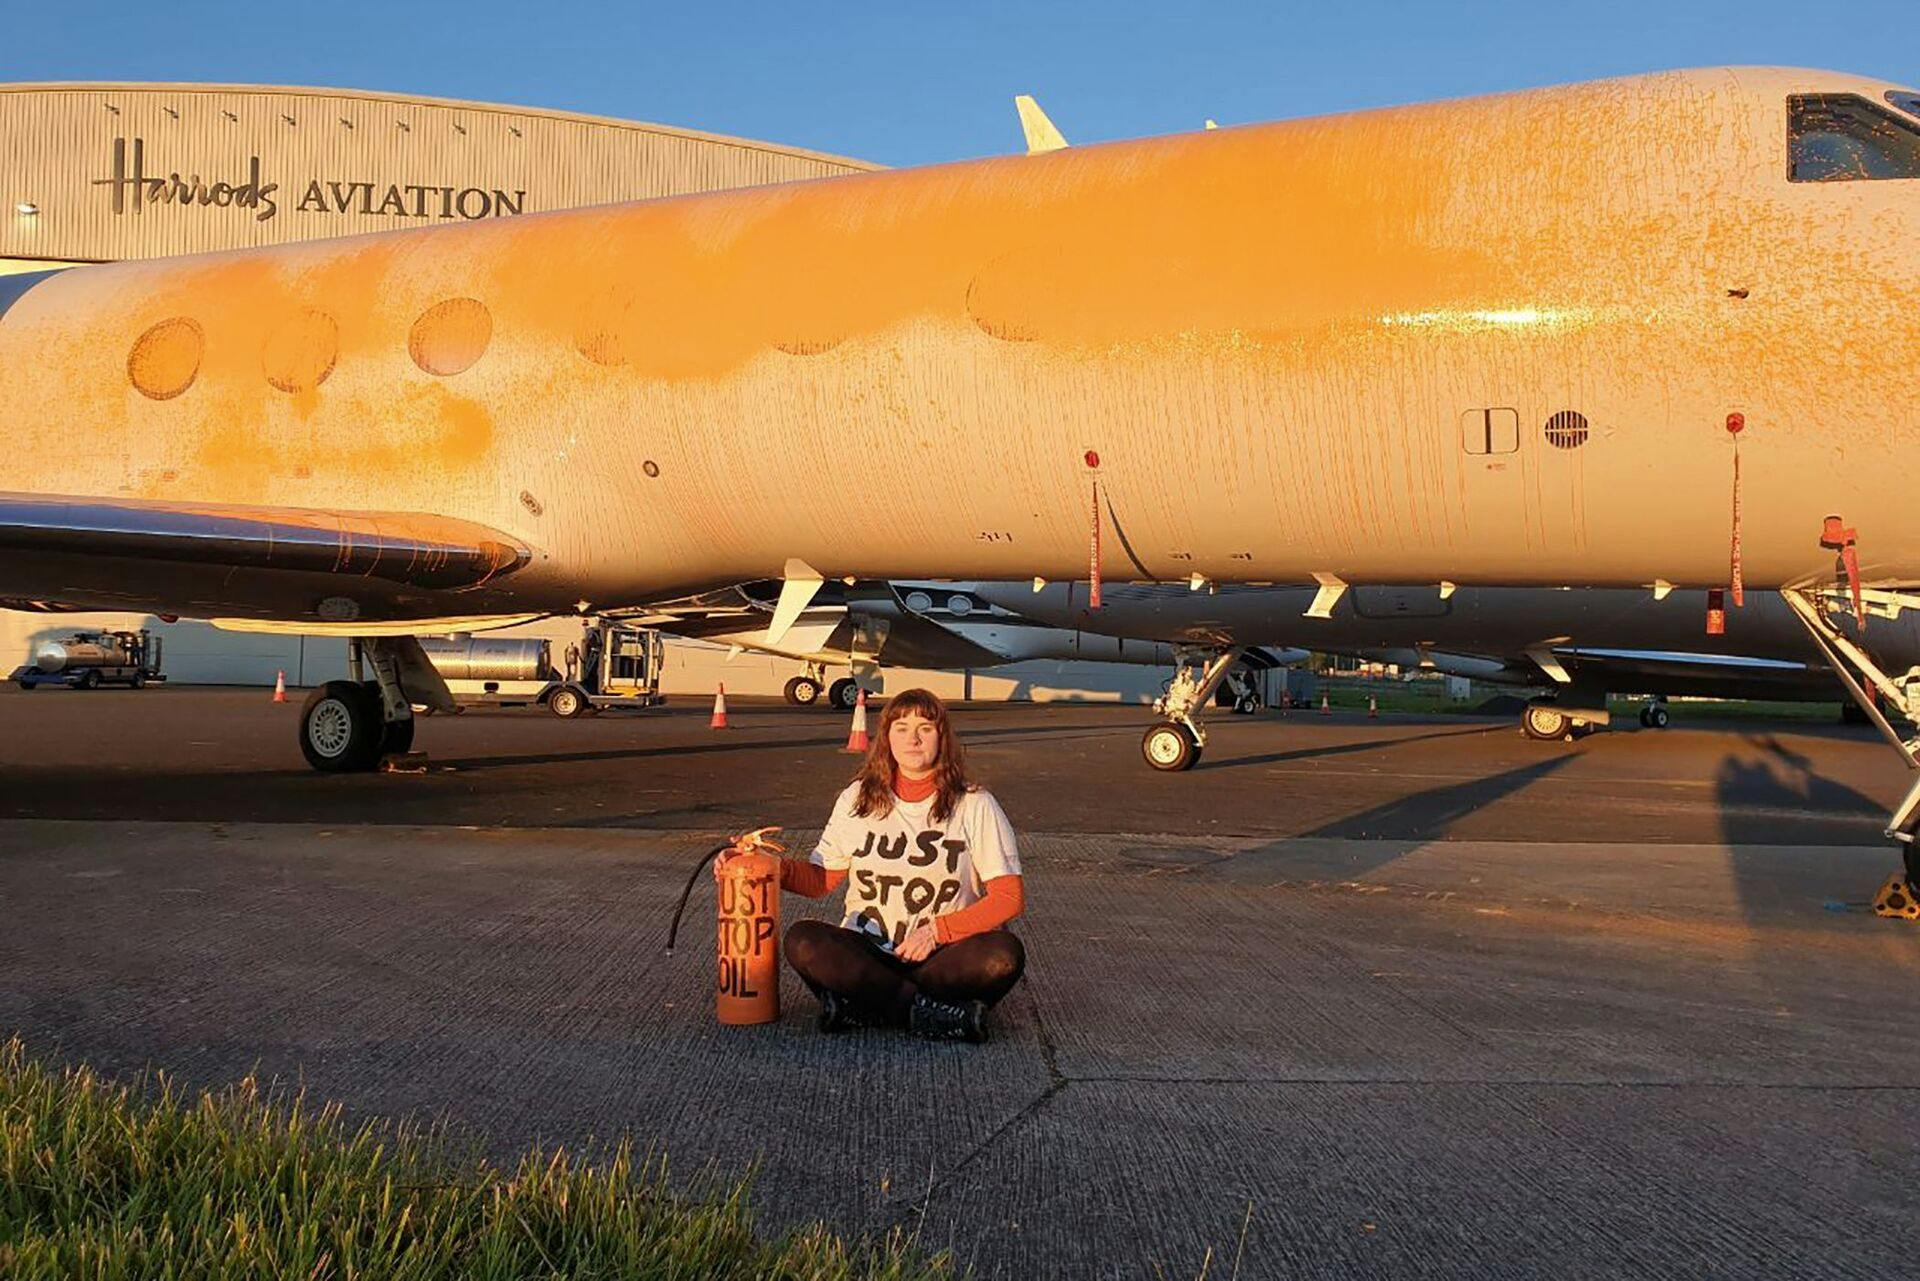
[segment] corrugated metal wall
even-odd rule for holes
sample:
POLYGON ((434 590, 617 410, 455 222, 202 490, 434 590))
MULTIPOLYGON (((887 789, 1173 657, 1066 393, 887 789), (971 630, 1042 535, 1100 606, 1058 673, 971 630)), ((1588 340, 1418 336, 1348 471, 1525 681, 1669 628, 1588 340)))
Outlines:
POLYGON ((104 261, 233 248, 509 214, 859 172, 876 167, 860 161, 657 126, 486 105, 318 90, 162 85, 0 86, 0 258, 104 261))

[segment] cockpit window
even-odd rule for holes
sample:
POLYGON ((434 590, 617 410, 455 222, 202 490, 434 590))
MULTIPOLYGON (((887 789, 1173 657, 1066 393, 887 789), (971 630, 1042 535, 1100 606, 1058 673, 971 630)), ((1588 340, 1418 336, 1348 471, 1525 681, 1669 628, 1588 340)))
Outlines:
POLYGON ((1897 108, 1920 118, 1920 93, 1905 91, 1893 90, 1887 92, 1886 97, 1887 101, 1897 108))
POLYGON ((1854 94, 1812 94, 1791 96, 1788 100, 1791 181, 1807 182, 1874 180, 1920 178, 1920 124, 1900 117, 1854 94))

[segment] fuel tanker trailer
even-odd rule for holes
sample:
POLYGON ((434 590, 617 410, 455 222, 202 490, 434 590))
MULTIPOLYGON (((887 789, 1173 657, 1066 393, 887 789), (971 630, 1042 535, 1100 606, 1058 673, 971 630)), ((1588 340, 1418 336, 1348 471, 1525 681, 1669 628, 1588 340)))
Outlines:
POLYGON ((610 707, 644 708, 660 704, 659 676, 664 660, 664 645, 657 632, 593 619, 584 621, 579 641, 568 643, 557 663, 549 639, 458 634, 420 638, 421 649, 445 682, 457 708, 475 705, 543 706, 555 715, 567 719, 610 707))
POLYGON ((137 631, 77 632, 61 639, 43 642, 36 646, 33 661, 16 669, 11 677, 24 691, 48 684, 91 690, 106 684, 121 684, 136 688, 166 680, 160 669, 163 641, 144 629, 137 631))

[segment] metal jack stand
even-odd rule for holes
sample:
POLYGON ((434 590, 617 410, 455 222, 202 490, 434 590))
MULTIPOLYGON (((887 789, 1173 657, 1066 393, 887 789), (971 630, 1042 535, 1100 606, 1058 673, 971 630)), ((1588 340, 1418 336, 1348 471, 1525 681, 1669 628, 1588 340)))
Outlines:
MULTIPOLYGON (((1908 707, 1908 686, 1888 675, 1862 647, 1835 627, 1823 609, 1825 593, 1790 587, 1780 593, 1802 623, 1817 648, 1868 719, 1914 772, 1914 782, 1891 816, 1885 831, 1902 849, 1904 875, 1896 872, 1878 892, 1874 904, 1877 915, 1920 921, 1920 903, 1916 902, 1916 885, 1920 885, 1920 847, 1915 846, 1920 825, 1920 739, 1907 741, 1896 731, 1866 687, 1870 686, 1893 706, 1908 707)), ((1890 612, 1920 605, 1920 601, 1893 593, 1874 593, 1874 604, 1890 612)))

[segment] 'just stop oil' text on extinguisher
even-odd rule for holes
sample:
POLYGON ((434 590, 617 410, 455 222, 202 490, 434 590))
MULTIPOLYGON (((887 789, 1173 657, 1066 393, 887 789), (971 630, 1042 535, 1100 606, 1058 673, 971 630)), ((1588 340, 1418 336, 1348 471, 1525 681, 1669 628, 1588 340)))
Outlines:
POLYGON ((709 851, 697 864, 678 902, 667 942, 668 956, 673 952, 679 923, 692 889, 706 865, 721 854, 728 855, 716 873, 717 905, 716 939, 718 971, 716 1013, 721 1024, 740 1025, 770 1022, 779 1018, 779 944, 780 856, 786 847, 771 839, 778 826, 747 832, 709 851))

